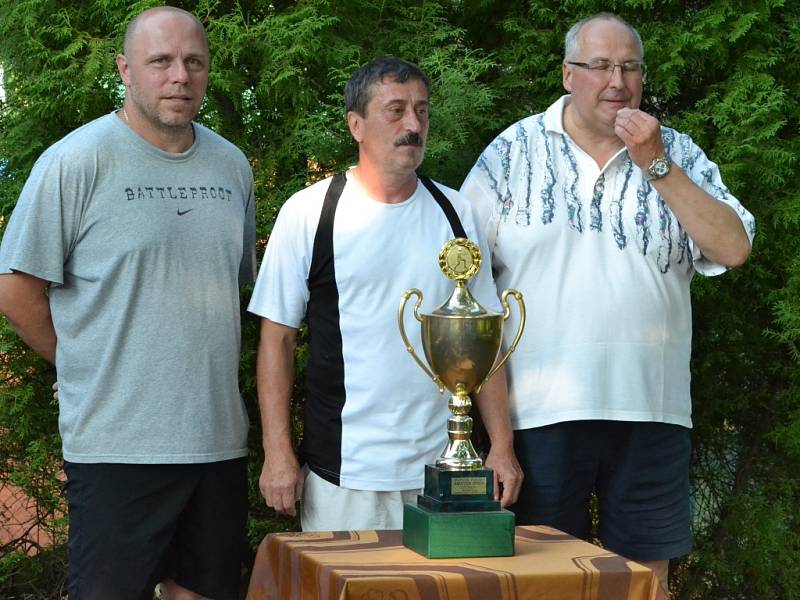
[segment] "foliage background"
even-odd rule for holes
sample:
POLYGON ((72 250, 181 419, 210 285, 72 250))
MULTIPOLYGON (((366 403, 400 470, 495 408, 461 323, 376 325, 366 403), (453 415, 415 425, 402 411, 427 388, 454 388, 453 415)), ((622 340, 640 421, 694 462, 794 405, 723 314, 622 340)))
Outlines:
MULTIPOLYGON (((563 34, 577 18, 605 10, 619 13, 636 25, 643 35, 649 75, 643 107, 670 125, 689 133, 721 167, 726 183, 757 217, 758 233, 752 257, 746 267, 718 278, 694 280, 694 452, 693 471, 696 549, 688 558, 673 565, 673 597, 684 599, 800 598, 800 579, 795 574, 800 554, 800 391, 797 365, 800 355, 800 198, 798 192, 800 65, 800 4, 789 0, 562 0, 431 0, 380 2, 361 0, 200 0, 174 3, 197 14, 207 24, 213 56, 209 93, 199 119, 239 145, 252 161, 257 185, 259 239, 263 249, 281 202, 306 183, 353 162, 356 154, 344 123, 342 89, 352 70, 375 56, 393 54, 419 63, 433 82, 431 141, 422 171, 456 188, 484 146, 505 126, 526 115, 544 110, 559 94, 563 34)), ((158 2, 105 0, 0 0, 0 66, 4 70, 6 99, 0 106, 0 226, 4 225, 33 162, 44 149, 72 129, 119 106, 122 98, 114 63, 128 19, 158 2)), ((56 598, 64 585, 64 522, 59 480, 60 448, 50 387, 56 373, 24 347, 5 324, 0 332, 0 486, 14 484, 36 500, 42 525, 59 543, 29 558, 36 541, 23 536, 0 548, 0 596, 7 598, 56 598)), ((265 509, 256 491, 261 449, 253 378, 257 323, 245 316, 241 382, 253 423, 251 542, 255 545, 267 531, 297 527, 265 509)))

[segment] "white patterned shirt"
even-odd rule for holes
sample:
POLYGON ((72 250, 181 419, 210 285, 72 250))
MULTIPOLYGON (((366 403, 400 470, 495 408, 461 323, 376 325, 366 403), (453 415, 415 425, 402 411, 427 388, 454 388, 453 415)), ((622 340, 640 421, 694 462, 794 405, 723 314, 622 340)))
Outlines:
MULTIPOLYGON (((691 333, 690 283, 695 271, 708 275, 722 274, 727 268, 704 258, 655 188, 642 175, 623 148, 602 168, 567 135, 561 121, 568 94, 550 106, 545 113, 530 116, 507 128, 482 153, 460 190, 473 201, 481 225, 485 225, 498 291, 513 287, 523 293, 528 311, 526 330, 508 365, 509 397, 513 429, 525 429, 565 421, 592 419, 665 422, 691 427, 690 373, 691 333)), ((667 154, 701 188, 736 211, 752 243, 755 227, 753 217, 723 184, 718 168, 688 136, 662 126, 662 136, 667 154)), ((505 342, 510 343, 518 320, 515 313, 505 325, 505 342)))

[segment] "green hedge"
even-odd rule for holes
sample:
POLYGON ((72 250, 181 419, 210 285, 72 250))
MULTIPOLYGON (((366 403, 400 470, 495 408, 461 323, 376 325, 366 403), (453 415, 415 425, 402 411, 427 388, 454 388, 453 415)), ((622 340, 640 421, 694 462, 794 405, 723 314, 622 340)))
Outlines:
MULTIPOLYGON (((690 2, 644 0, 588 1, 433 0, 392 2, 317 0, 300 1, 202 0, 174 3, 196 13, 208 26, 213 58, 208 97, 199 119, 238 144, 251 159, 256 178, 260 248, 265 244, 281 202, 308 182, 354 162, 357 153, 344 124, 342 89, 355 67, 377 56, 391 54, 417 62, 430 74, 433 83, 431 140, 423 171, 456 188, 484 145, 505 126, 532 112, 540 112, 561 94, 560 69, 564 33, 576 19, 603 10, 616 11, 638 26, 643 36, 649 73, 643 107, 670 125, 689 133, 720 166, 727 184, 757 218, 758 232, 751 261, 743 269, 714 279, 697 278, 694 287, 694 495, 697 549, 674 569, 675 598, 800 598, 798 515, 800 459, 800 397, 797 378, 800 334, 800 225, 798 107, 800 88, 800 3, 777 0, 690 2)), ((0 0, 0 65, 5 71, 6 100, 0 111, 0 220, 8 216, 34 160, 47 146, 77 126, 118 106, 122 98, 114 63, 127 19, 157 2, 97 0, 0 0)), ((61 503, 56 475, 59 463, 56 410, 48 387, 56 376, 5 328, 0 331, 0 484, 14 481, 42 504, 44 525, 63 537, 63 521, 52 517, 61 503)), ((251 539, 254 544, 268 531, 297 527, 266 510, 256 490, 261 451, 254 380, 257 322, 245 316, 241 386, 252 415, 252 500, 251 539)), ((9 547, 0 550, 0 596, 12 598, 52 597, 64 573, 40 565, 64 562, 58 550, 30 560, 9 547)))

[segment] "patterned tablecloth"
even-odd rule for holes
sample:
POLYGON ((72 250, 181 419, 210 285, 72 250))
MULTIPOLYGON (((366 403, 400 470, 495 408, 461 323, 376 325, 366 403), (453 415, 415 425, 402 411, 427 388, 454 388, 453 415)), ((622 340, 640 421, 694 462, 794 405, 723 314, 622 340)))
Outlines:
POLYGON ((402 532, 397 530, 374 531, 286 533, 268 535, 259 547, 246 600, 508 600, 525 599, 550 600, 657 600, 663 597, 658 591, 657 578, 648 568, 547 526, 516 527, 515 557, 452 559, 427 559, 401 545, 402 532))

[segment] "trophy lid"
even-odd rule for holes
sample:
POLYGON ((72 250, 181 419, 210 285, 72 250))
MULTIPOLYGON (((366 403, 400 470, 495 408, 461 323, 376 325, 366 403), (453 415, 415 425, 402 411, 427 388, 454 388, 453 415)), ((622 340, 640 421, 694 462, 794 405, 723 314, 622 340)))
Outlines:
POLYGON ((472 295, 465 283, 479 271, 482 260, 480 250, 476 244, 465 238, 456 238, 445 243, 439 254, 439 266, 445 276, 456 282, 456 286, 449 298, 442 304, 432 311, 431 315, 461 317, 474 317, 487 316, 496 314, 483 308, 472 295))

